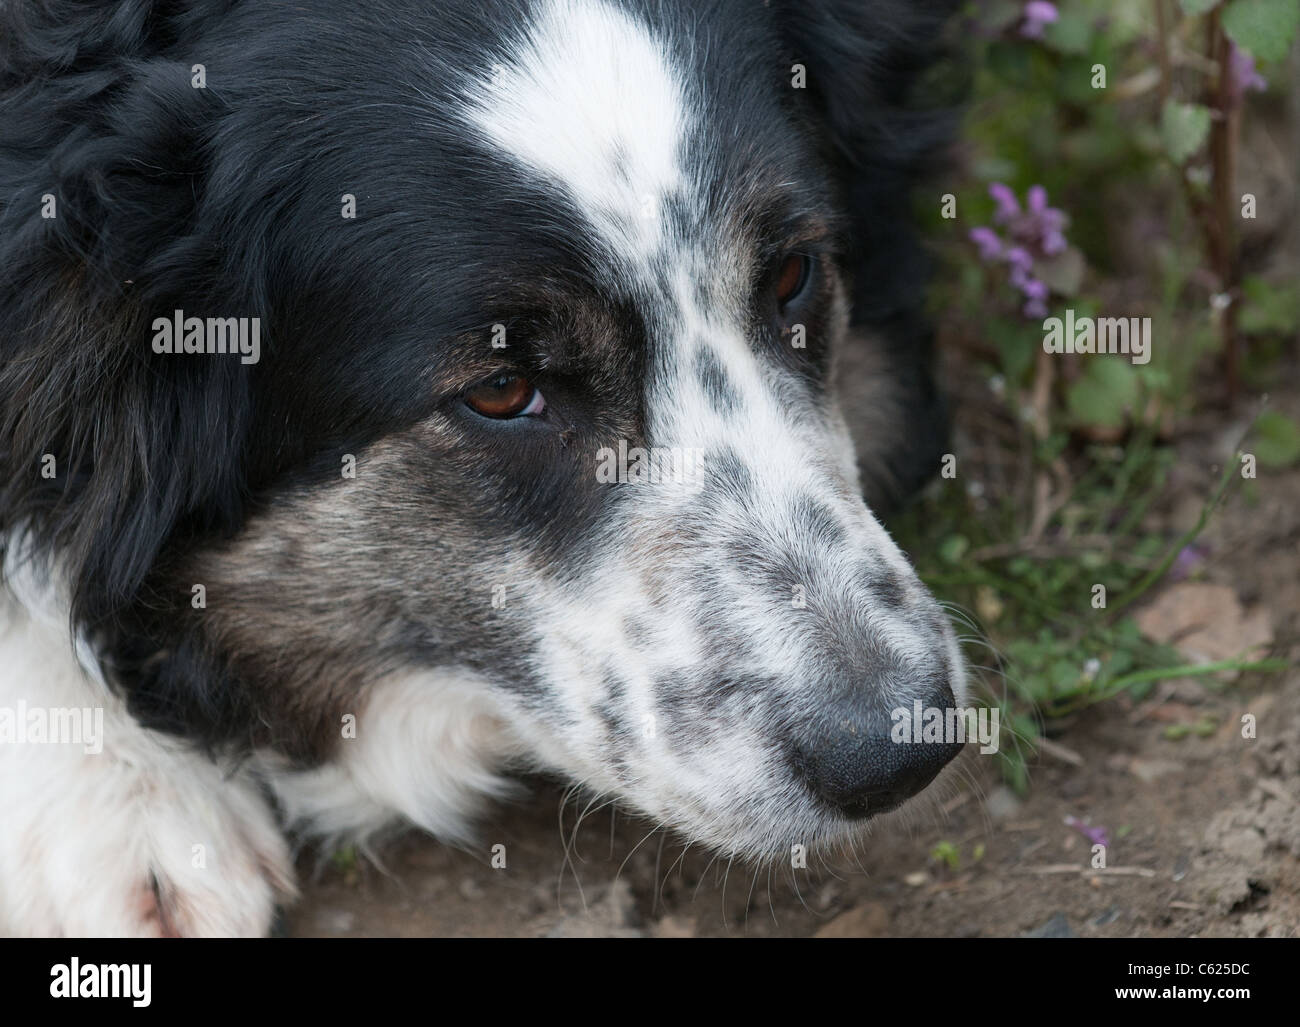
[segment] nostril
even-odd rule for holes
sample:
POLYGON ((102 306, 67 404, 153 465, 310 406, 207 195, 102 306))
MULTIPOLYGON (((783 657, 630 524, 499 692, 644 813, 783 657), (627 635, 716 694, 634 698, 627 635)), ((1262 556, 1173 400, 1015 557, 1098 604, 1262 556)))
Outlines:
MULTIPOLYGON (((860 819, 891 810, 926 787, 963 747, 959 741, 912 739, 910 732, 894 731, 896 720, 892 711, 841 699, 814 730, 804 733, 790 749, 792 768, 816 796, 847 818, 860 819)), ((926 707, 951 708, 954 699, 946 684, 932 689, 926 707)))

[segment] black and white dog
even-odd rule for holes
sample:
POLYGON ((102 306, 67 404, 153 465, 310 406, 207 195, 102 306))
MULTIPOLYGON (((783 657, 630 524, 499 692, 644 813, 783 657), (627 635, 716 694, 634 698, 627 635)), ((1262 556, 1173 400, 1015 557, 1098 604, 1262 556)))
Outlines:
POLYGON ((962 701, 967 687, 953 631, 869 506, 906 494, 936 467, 945 432, 919 311, 923 266, 907 228, 907 190, 941 143, 942 125, 909 104, 948 4, 906 0, 302 0, 291 4, 230 0, 11 0, 0 9, 0 502, 5 584, 0 609, 0 931, 24 934, 261 934, 294 887, 287 837, 366 836, 397 821, 463 840, 476 806, 521 767, 558 772, 731 857, 762 859, 845 838, 931 782, 956 747, 891 744, 891 709, 962 701), (865 423, 850 432, 838 396, 846 387, 865 423))

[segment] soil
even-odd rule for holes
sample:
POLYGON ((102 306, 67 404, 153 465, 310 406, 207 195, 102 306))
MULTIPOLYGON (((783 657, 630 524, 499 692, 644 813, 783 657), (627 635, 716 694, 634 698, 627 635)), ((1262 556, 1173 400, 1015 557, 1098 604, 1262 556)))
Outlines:
MULTIPOLYGON (((854 857, 764 872, 721 864, 632 816, 604 807, 576 823, 582 810, 559 783, 530 779, 527 799, 488 811, 477 850, 460 850, 412 833, 347 867, 307 851, 300 859, 305 899, 287 914, 285 932, 298 936, 1292 936, 1300 934, 1300 670, 1222 681, 1205 678, 1166 683, 1140 703, 1121 697, 1054 726, 1050 747, 1037 758, 1028 796, 1016 797, 1000 783, 990 761, 970 754, 911 805, 875 823, 854 857), (1094 869, 1090 829, 1107 832, 1106 867, 1094 869), (1212 733, 1167 737, 1170 725, 1208 722, 1218 723, 1212 733), (956 850, 956 867, 931 856, 941 842, 956 850), (505 845, 506 867, 489 865, 495 844, 505 845), (1255 716, 1256 738, 1243 738, 1244 714, 1255 716)), ((1251 489, 1238 489, 1201 538, 1210 553, 1202 580, 1231 588, 1253 625, 1265 616, 1282 654, 1294 657, 1300 632, 1300 469, 1262 471, 1251 489)), ((1209 414, 1180 433, 1171 500, 1154 514, 1171 533, 1193 523, 1247 417, 1234 424, 1209 414)), ((1272 398, 1272 407, 1300 416, 1300 391, 1272 398)))

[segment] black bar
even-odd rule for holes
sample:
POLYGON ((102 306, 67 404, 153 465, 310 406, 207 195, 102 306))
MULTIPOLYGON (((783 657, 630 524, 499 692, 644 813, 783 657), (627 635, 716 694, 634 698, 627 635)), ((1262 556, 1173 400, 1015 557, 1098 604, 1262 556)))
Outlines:
POLYGON ((61 939, 0 941, 0 989, 6 1013, 93 1015, 110 1006, 137 1017, 282 1011, 341 1019, 405 1007, 438 1015, 496 1018, 507 1002, 532 1011, 597 1010, 603 1022, 658 1009, 675 1019, 715 1005, 730 1009, 786 995, 810 1013, 835 1007, 872 1019, 910 1010, 945 1017, 1024 1009, 1055 1016, 1125 1008, 1174 1012, 1180 1020, 1199 1007, 1220 1020, 1243 1011, 1287 1013, 1296 1007, 1300 940, 1223 939, 1045 939, 688 940, 673 944, 642 939, 550 940, 400 940, 130 941, 61 939), (137 964, 136 993, 143 996, 144 966, 149 966, 147 1006, 127 997, 56 997, 50 993, 70 985, 74 957, 79 971, 78 991, 102 984, 131 992, 124 972, 99 973, 98 965, 137 964), (1120 997, 1118 989, 1155 989, 1151 997, 1120 997), (1221 989, 1246 989, 1247 995, 1227 997, 1221 989), (603 995, 622 1003, 591 1005, 603 995))

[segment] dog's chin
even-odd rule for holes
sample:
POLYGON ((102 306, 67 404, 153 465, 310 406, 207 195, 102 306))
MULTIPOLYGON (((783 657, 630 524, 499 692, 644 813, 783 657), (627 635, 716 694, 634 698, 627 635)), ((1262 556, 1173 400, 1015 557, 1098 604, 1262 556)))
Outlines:
MULTIPOLYGON (((776 812, 741 823, 685 823, 673 824, 679 837, 717 853, 720 858, 761 866, 787 865, 796 868, 808 867, 841 857, 853 858, 865 849, 873 835, 894 825, 908 825, 940 815, 941 798, 946 790, 942 784, 954 772, 951 765, 939 773, 933 782, 914 796, 869 808, 853 809, 850 816, 812 800, 789 802, 776 812)), ((751 797, 737 799, 731 809, 771 802, 751 797)))
POLYGON ((802 869, 844 853, 856 851, 868 836, 870 819, 850 821, 832 817, 821 818, 811 814, 808 818, 808 831, 791 833, 778 826, 766 831, 759 825, 753 831, 739 834, 716 835, 684 829, 679 832, 681 837, 714 853, 721 859, 754 866, 767 867, 789 866, 796 869, 802 869))
POLYGON ((663 822, 673 836, 690 847, 697 846, 717 855, 720 859, 758 866, 776 866, 783 863, 797 868, 812 860, 856 850, 871 831, 874 820, 896 812, 902 803, 851 820, 830 812, 820 810, 810 803, 792 807, 784 813, 740 824, 696 820, 663 822))

